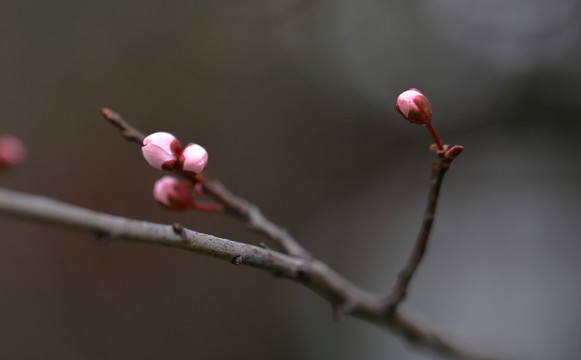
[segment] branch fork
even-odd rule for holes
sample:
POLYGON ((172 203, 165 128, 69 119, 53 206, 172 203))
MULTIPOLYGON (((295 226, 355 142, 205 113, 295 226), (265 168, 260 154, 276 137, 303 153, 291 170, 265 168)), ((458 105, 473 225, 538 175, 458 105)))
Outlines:
MULTIPOLYGON (((489 347, 480 349, 468 348, 460 342, 445 335, 410 315, 410 309, 401 310, 400 306, 406 295, 408 287, 424 255, 434 218, 439 193, 444 175, 452 163, 462 151, 462 146, 449 147, 437 143, 434 147, 438 157, 432 166, 429 197, 420 232, 410 258, 400 273, 391 294, 387 297, 369 293, 351 283, 308 252, 284 229, 266 218, 257 206, 232 193, 221 183, 215 180, 206 181, 200 175, 197 187, 223 207, 225 212, 246 222, 251 228, 267 237, 280 251, 264 246, 255 246, 185 229, 181 224, 164 225, 132 220, 101 213, 41 197, 0 189, 0 213, 77 230, 91 232, 100 238, 115 239, 174 247, 226 260, 237 266, 244 265, 265 270, 276 276, 284 277, 300 283, 322 296, 332 305, 335 319, 348 315, 360 318, 389 329, 409 342, 439 354, 458 359, 496 359, 509 358, 491 355, 489 347)), ((144 135, 128 123, 117 113, 109 109, 102 109, 101 114, 120 131, 121 135, 129 141, 143 145, 144 135)))

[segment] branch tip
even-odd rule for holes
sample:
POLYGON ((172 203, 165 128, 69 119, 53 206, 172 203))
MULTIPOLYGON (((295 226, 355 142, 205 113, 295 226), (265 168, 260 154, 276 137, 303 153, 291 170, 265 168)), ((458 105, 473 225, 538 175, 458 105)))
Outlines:
POLYGON ((101 109, 101 113, 103 117, 119 130, 121 134, 126 140, 138 143, 142 146, 143 140, 145 137, 141 132, 134 128, 128 123, 123 119, 121 115, 110 109, 105 107, 101 109))

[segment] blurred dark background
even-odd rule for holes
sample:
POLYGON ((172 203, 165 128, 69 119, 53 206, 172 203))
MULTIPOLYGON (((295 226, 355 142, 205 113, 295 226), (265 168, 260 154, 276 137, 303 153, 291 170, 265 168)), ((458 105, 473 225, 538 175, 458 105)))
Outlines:
MULTIPOLYGON (((348 278, 376 293, 388 293, 413 244, 425 204, 430 163, 434 159, 427 130, 404 121, 393 109, 397 94, 415 86, 431 100, 435 126, 445 142, 464 145, 466 150, 446 178, 430 249, 412 285, 407 303, 421 310, 429 321, 473 341, 504 345, 537 359, 581 358, 579 305, 581 301, 579 220, 581 215, 580 162, 581 13, 579 0, 440 0, 392 1, 382 0, 140 1, 4 0, 0 4, 0 132, 18 135, 28 146, 28 159, 18 168, 0 175, 0 186, 46 196, 112 214, 162 223, 180 222, 192 229, 255 244, 264 240, 230 217, 200 213, 175 214, 156 206, 151 196, 153 182, 162 175, 143 162, 138 146, 125 142, 98 114, 103 105, 116 110, 144 132, 170 131, 184 142, 197 141, 211 153, 208 174, 259 205, 265 214, 291 231, 304 246, 348 278)), ((412 350, 399 339, 367 323, 347 318, 335 324, 328 303, 298 285, 252 270, 179 250, 115 242, 103 246, 92 236, 0 217, 0 359, 93 359, 226 359, 430 359, 434 356, 412 350)))

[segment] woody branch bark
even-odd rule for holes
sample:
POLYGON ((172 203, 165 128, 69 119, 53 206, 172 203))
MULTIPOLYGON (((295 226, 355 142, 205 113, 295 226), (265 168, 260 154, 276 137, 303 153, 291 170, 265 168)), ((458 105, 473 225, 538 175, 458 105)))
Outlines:
POLYGON ((426 250, 433 223, 435 218, 436 210, 443 179, 453 160, 462 152, 462 148, 457 146, 450 149, 451 150, 438 151, 438 159, 432 166, 431 170, 429 195, 421 227, 415 244, 409 259, 399 274, 397 281, 391 293, 386 300, 389 313, 394 313, 400 303, 405 299, 409 285, 422 260, 426 250))
POLYGON ((237 265, 251 266, 300 283, 317 293, 325 299, 335 308, 344 307, 347 303, 349 310, 343 313, 371 322, 389 330, 405 339, 410 343, 439 354, 458 359, 502 359, 507 357, 490 354, 490 347, 479 349, 467 347, 460 341, 416 319, 412 310, 399 308, 391 314, 387 312, 384 298, 361 289, 344 278, 319 260, 302 258, 255 246, 185 229, 180 226, 165 225, 129 219, 102 213, 57 201, 49 198, 21 193, 0 188, 0 213, 28 220, 95 234, 96 236, 133 242, 166 246, 190 251, 228 261, 237 265))

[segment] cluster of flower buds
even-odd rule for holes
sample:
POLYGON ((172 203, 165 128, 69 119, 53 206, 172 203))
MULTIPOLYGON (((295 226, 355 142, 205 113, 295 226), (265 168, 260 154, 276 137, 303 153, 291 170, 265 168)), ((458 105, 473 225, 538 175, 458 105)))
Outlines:
POLYGON ((174 135, 166 132, 156 132, 146 137, 143 142, 142 153, 147 162, 153 167, 160 170, 178 170, 191 175, 201 174, 206 168, 208 160, 208 155, 205 149, 197 144, 191 143, 182 149, 180 143, 174 135))
POLYGON ((172 176, 164 176, 155 183, 153 196, 156 202, 167 208, 180 211, 193 208, 209 211, 221 211, 221 206, 214 204, 206 204, 193 201, 191 196, 190 189, 197 193, 201 193, 202 179, 199 175, 206 169, 208 161, 208 154, 202 146, 190 142, 184 149, 175 136, 166 132, 156 132, 146 137, 143 142, 142 153, 146 161, 153 167, 159 170, 174 171, 180 171, 188 180, 182 182, 172 176))
POLYGON ((16 137, 8 134, 3 134, 5 135, 0 135, 0 170, 6 169, 14 166, 20 163, 24 158, 26 153, 26 149, 23 143, 16 137))

